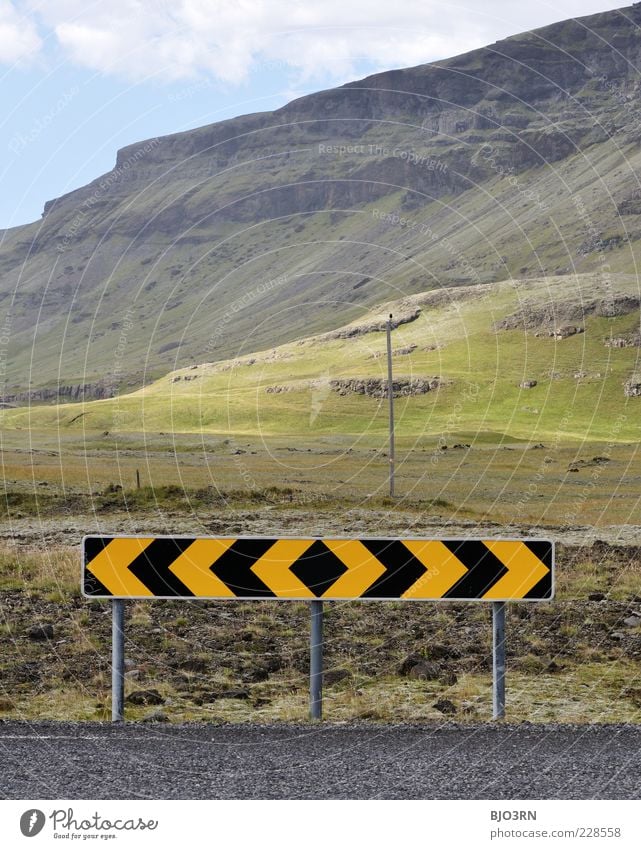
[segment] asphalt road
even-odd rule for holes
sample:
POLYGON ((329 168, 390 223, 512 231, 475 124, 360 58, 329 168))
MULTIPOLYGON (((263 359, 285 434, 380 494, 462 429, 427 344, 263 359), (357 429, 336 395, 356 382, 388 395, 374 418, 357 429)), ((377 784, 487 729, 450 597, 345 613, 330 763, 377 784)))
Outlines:
POLYGON ((641 726, 465 725, 448 724, 427 726, 355 724, 293 725, 177 725, 30 723, 3 720, 0 724, 0 797, 8 799, 284 799, 546 799, 639 798, 641 791, 641 726))

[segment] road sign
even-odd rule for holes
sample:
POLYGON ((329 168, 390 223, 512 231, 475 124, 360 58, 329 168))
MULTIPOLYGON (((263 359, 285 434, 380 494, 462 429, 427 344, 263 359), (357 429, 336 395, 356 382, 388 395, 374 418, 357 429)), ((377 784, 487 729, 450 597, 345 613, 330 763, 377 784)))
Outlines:
POLYGON ((553 593, 554 543, 545 540, 343 539, 235 537, 231 538, 148 536, 86 536, 83 541, 83 594, 95 598, 128 598, 344 600, 350 599, 495 601, 552 599, 553 593))

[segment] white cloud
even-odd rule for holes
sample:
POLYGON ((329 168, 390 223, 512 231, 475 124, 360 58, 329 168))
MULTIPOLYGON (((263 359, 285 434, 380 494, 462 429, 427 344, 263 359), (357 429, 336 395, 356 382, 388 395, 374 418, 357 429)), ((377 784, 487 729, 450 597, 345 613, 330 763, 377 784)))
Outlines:
MULTIPOLYGON (((138 82, 151 76, 166 80, 205 76, 236 84, 276 62, 292 70, 296 82, 347 80, 355 75, 363 62, 381 69, 407 66, 454 55, 506 36, 566 17, 600 11, 605 0, 558 0, 554 3, 516 4, 511 0, 424 0, 418 4, 415 0, 317 0, 133 0, 93 0, 24 0, 43 25, 53 32, 64 55, 75 64, 138 82)), ((0 0, 2 9, 11 8, 6 0, 0 0)))
POLYGON ((8 0, 0 0, 0 64, 10 64, 24 62, 35 56, 41 48, 41 41, 33 20, 20 14, 14 5, 8 0))

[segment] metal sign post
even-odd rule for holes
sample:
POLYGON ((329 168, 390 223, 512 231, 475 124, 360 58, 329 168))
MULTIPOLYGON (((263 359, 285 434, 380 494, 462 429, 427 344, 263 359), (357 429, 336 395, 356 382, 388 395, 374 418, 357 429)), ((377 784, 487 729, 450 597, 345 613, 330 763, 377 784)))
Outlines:
POLYGON ((323 602, 318 600, 310 602, 311 614, 310 664, 310 716, 312 720, 322 720, 323 655, 323 602))
POLYGON ((112 604, 112 722, 124 721, 124 625, 125 602, 121 599, 113 599, 112 604))
POLYGON ((505 602, 492 602, 493 641, 493 719, 503 719, 505 715, 505 678, 506 668, 505 635, 505 602))

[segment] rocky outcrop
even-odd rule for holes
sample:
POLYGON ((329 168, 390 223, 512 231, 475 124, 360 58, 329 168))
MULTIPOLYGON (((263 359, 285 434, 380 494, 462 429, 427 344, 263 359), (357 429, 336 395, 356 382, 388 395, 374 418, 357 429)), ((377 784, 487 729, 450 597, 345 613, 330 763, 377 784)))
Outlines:
MULTIPOLYGON (((352 378, 350 379, 335 379, 328 381, 332 390, 343 396, 351 394, 355 394, 378 398, 388 397, 388 380, 376 378, 352 378)), ((421 395, 437 389, 443 384, 439 376, 430 378, 401 378, 392 380, 393 396, 397 397, 421 395)))
POLYGON ((627 397, 636 397, 641 396, 641 375, 634 375, 624 383, 624 395, 627 397))
POLYGON ((604 340, 605 347, 616 348, 637 347, 641 347, 641 335, 637 334, 632 334, 632 335, 617 337, 609 337, 604 340))
POLYGON ((56 387, 48 387, 13 393, 6 393, 0 401, 0 406, 17 406, 34 403, 55 403, 69 401, 97 400, 115 397, 116 389, 113 383, 105 382, 94 382, 96 383, 72 384, 60 385, 56 387))
MULTIPOLYGON (((388 318, 381 318, 359 324, 353 324, 325 334, 320 338, 333 339, 337 339, 352 338, 374 332, 380 332, 386 330, 388 322, 388 318)), ((417 307, 404 314, 393 316, 391 322, 391 330, 395 329, 400 326, 414 321, 421 315, 421 308, 417 307)))
POLYGON ((619 294, 614 294, 609 297, 604 297, 574 301, 570 299, 560 299, 543 305, 524 299, 518 311, 503 318, 494 324, 494 331, 509 330, 536 330, 538 335, 562 339, 583 332, 582 321, 589 316, 614 317, 625 315, 639 310, 641 302, 640 298, 619 294))

